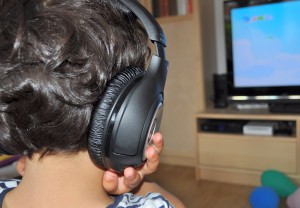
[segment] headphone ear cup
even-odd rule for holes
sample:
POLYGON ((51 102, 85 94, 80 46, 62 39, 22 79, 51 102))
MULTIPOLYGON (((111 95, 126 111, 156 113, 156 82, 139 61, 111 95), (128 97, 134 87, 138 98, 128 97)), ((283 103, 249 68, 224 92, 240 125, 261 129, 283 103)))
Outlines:
POLYGON ((115 106, 115 104, 118 99, 124 93, 124 89, 127 89, 129 84, 134 80, 139 78, 143 75, 145 71, 139 68, 135 67, 129 67, 124 70, 113 77, 113 79, 107 84, 106 88, 95 107, 90 126, 88 141, 88 149, 90 157, 94 163, 98 166, 108 168, 105 164, 105 143, 111 138, 106 138, 106 125, 108 122, 109 117, 115 106))

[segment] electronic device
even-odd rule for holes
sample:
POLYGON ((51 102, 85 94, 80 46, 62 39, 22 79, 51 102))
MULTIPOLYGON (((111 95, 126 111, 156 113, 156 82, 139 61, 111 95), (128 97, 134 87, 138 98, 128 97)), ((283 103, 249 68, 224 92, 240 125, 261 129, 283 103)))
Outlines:
POLYGON ((230 0, 224 2, 224 21, 228 82, 228 99, 230 103, 245 102, 266 102, 276 104, 300 103, 300 64, 299 60, 300 50, 300 21, 300 0, 230 0))
POLYGON ((235 133, 239 134, 243 133, 243 128, 244 124, 248 121, 242 120, 236 120, 218 119, 202 119, 201 121, 200 119, 198 126, 199 130, 204 132, 223 133, 235 133))
POLYGON ((148 69, 139 69, 133 66, 126 69, 117 75, 111 80, 96 107, 91 123, 91 128, 89 134, 88 149, 91 159, 99 166, 114 170, 121 173, 126 167, 130 166, 137 167, 144 163, 146 159, 144 153, 146 147, 151 141, 154 133, 158 131, 163 111, 164 93, 163 93, 167 75, 168 62, 165 55, 166 40, 163 31, 158 23, 152 15, 136 0, 119 0, 137 16, 144 26, 152 43, 156 46, 156 54, 152 56, 148 69))
POLYGON ((214 94, 214 104, 215 108, 223 108, 227 107, 227 74, 214 74, 213 78, 214 94))
POLYGON ((256 103, 252 102, 254 103, 238 103, 235 105, 238 110, 251 110, 258 109, 256 110, 265 109, 269 110, 269 105, 266 103, 256 103))
POLYGON ((258 135, 271 136, 273 135, 274 127, 276 124, 272 122, 256 121, 251 121, 247 123, 243 126, 243 134, 248 135, 258 135))
POLYGON ((270 112, 277 113, 289 113, 293 114, 296 113, 300 113, 300 103, 271 103, 269 106, 269 108, 270 112))

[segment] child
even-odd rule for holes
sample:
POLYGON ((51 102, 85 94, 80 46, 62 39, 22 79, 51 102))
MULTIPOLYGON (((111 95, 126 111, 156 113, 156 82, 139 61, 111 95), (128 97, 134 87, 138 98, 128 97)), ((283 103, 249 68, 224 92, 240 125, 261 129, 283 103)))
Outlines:
MULTIPOLYGON (((110 79, 127 66, 133 66, 144 69, 149 55, 147 34, 133 13, 118 1, 111 0, 3 0, 0 3, 0 146, 8 152, 26 156, 26 167, 21 181, 11 181, 3 182, 0 198, 3 208, 64 208, 68 207, 77 208, 87 207, 91 208, 108 207, 173 207, 167 200, 159 194, 152 193, 143 197, 127 194, 112 196, 105 191, 101 183, 106 170, 95 165, 92 161, 87 150, 88 131, 95 103, 98 101, 110 79)), ((177 206, 182 208, 183 205, 162 189, 158 188, 177 206)))

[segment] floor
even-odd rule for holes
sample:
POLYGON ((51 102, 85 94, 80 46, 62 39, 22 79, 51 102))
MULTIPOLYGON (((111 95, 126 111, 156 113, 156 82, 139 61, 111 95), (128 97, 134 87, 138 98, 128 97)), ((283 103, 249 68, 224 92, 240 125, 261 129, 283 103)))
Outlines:
MULTIPOLYGON (((249 204, 248 199, 254 187, 238 185, 208 181, 195 181, 195 172, 194 168, 190 167, 186 167, 162 164, 161 163, 158 171, 150 176, 151 179, 155 181, 163 187, 178 197, 186 204, 187 208, 250 208, 249 204)), ((280 208, 286 208, 285 202, 283 199, 281 202, 280 208)))

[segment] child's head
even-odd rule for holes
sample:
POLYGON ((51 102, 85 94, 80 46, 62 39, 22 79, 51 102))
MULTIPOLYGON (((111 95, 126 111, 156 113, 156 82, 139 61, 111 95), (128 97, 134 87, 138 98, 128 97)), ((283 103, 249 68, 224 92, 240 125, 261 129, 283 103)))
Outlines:
POLYGON ((145 31, 132 12, 115 0, 1 0, 0 5, 0 145, 14 154, 26 154, 30 157, 33 153, 48 154, 54 154, 59 152, 72 153, 87 149, 87 132, 94 105, 101 95, 108 81, 118 72, 128 66, 144 67, 148 51, 147 43, 148 39, 145 31))

